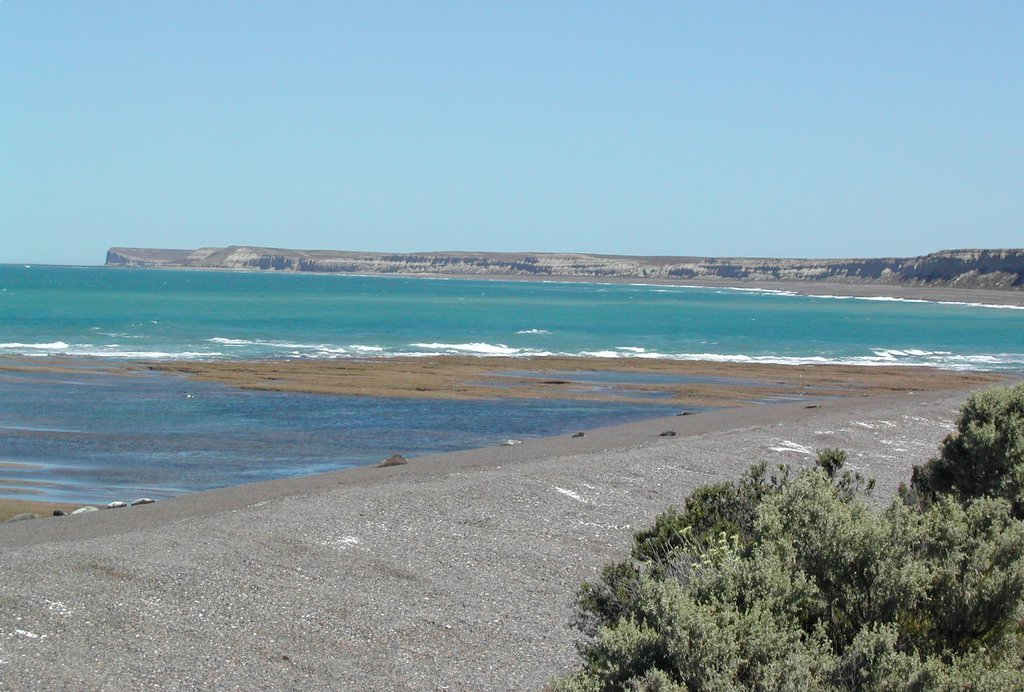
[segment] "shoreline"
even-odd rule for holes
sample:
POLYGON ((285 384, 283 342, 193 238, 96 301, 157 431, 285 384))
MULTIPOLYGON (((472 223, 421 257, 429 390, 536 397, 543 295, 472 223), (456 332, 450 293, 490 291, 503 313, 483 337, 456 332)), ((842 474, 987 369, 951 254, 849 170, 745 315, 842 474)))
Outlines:
POLYGON ((968 392, 938 390, 821 401, 814 409, 800 403, 727 409, 588 431, 584 437, 537 438, 512 447, 494 447, 411 459, 407 465, 385 468, 367 467, 186 495, 140 507, 0 526, 5 559, 0 587, 0 621, 17 622, 19 630, 3 641, 0 686, 27 679, 53 687, 141 684, 171 678, 186 686, 438 688, 472 681, 483 688, 537 689, 576 663, 571 599, 581 580, 594 579, 602 565, 625 556, 633 533, 699 485, 733 479, 754 462, 809 464, 817 447, 841 447, 850 453, 848 468, 878 478, 876 503, 883 503, 916 465, 934 454, 968 392), (89 664, 103 651, 104 669, 89 664), (81 637, 81 622, 90 622, 89 637, 81 637))
MULTIPOLYGON (((584 436, 576 437, 576 433, 523 439, 518 445, 498 444, 443 453, 408 457, 408 464, 386 467, 374 464, 254 482, 173 496, 150 505, 129 508, 127 513, 143 511, 159 520, 179 521, 191 517, 236 510, 248 506, 336 486, 366 487, 404 477, 420 480, 457 474, 470 469, 498 470, 504 466, 546 461, 564 455, 599 455, 646 447, 655 442, 669 442, 710 435, 727 435, 758 427, 778 427, 825 413, 833 414, 845 412, 855 416, 866 410, 881 411, 938 400, 965 399, 976 388, 906 390, 866 395, 713 409, 690 414, 682 413, 609 426, 583 429, 584 436)), ((64 520, 45 523, 59 529, 32 537, 24 524, 42 526, 34 521, 0 525, 0 545, 4 545, 4 527, 15 527, 33 542, 42 537, 72 538, 78 531, 67 532, 64 520)), ((109 517, 104 529, 135 530, 135 522, 124 522, 127 512, 105 511, 83 515, 90 522, 98 515, 109 517)), ((64 508, 69 504, 18 499, 12 501, 64 508)), ((890 496, 895 491, 894 487, 881 489, 890 496)), ((1003 385, 1010 386, 1014 383, 1004 379, 1003 385)), ((0 498, 0 506, 9 499, 0 498)))
MULTIPOLYGON (((712 279, 689 279, 685 280, 653 279, 642 277, 605 277, 490 275, 440 274, 396 274, 352 273, 344 275, 373 277, 428 278, 451 280, 465 279, 559 283, 579 283, 603 285, 665 286, 683 288, 704 288, 741 291, 750 290, 780 293, 792 293, 800 296, 906 300, 983 307, 1024 307, 1024 289, 996 289, 894 284, 814 281, 771 281, 712 279)), ((276 272, 318 275, 333 275, 328 272, 276 272)), ((211 271, 249 271, 229 269, 211 269, 211 271)), ((267 269, 253 271, 266 273, 267 269)))
MULTIPOLYGON (((159 271, 199 271, 285 275, 415 279, 420 278, 427 279, 589 284, 673 286, 683 288, 706 288, 732 290, 753 290, 796 294, 801 296, 879 299, 912 300, 983 307, 1003 307, 1024 308, 1024 289, 963 288, 946 286, 818 281, 775 281, 708 279, 651 279, 640 276, 628 277, 516 275, 421 273, 325 272, 240 269, 221 267, 182 267, 160 266, 151 267, 100 265, 52 265, 36 264, 31 266, 86 268, 100 268, 116 270, 159 271)), ((16 262, 8 266, 20 266, 16 262)))
MULTIPOLYGON (((567 358, 519 358, 442 356, 426 359, 241 361, 112 363, 106 360, 95 364, 96 372, 130 378, 143 369, 219 384, 233 389, 354 397, 454 400, 545 399, 566 402, 579 401, 674 406, 686 420, 713 420, 720 411, 751 409, 771 411, 793 405, 817 408, 826 403, 853 400, 871 401, 889 396, 940 391, 966 391, 1011 381, 1016 377, 1003 373, 952 371, 921 367, 744 364, 640 359, 567 358)), ((68 502, 29 504, 34 498, 23 493, 0 499, 0 522, 25 511, 46 515, 57 509, 68 511, 68 502)), ((19 374, 39 372, 83 372, 81 360, 49 362, 26 359, 0 363, 0 369, 19 374)), ((80 502, 101 507, 113 500, 132 502, 136 497, 103 497, 80 502)), ((497 438, 524 436, 527 441, 539 439, 518 431, 494 431, 497 438)), ((388 453, 411 454, 398 443, 388 453)), ((584 422, 579 427, 584 431, 591 428, 584 422)), ((0 490, 4 478, 0 467, 0 490)))

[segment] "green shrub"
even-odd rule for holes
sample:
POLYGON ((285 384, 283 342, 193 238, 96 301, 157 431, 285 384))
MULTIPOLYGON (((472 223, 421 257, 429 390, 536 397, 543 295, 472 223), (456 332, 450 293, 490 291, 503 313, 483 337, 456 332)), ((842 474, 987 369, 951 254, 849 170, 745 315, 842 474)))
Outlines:
POLYGON ((1018 519, 1024 519, 1024 383, 1011 388, 995 387, 972 394, 961 410, 954 431, 943 440, 938 457, 914 469, 910 487, 902 493, 907 500, 931 504, 943 496, 951 496, 963 502, 980 497, 1001 497, 1011 503, 1013 514, 1018 519))
MULTIPOLYGON (((598 583, 583 585, 579 598, 583 669, 554 685, 563 690, 778 689, 882 690, 897 689, 1020 689, 1024 674, 1024 523, 1015 518, 1017 509, 998 480, 970 486, 974 495, 959 495, 963 480, 940 492, 921 486, 919 502, 894 502, 883 512, 870 511, 863 498, 872 483, 842 470, 846 455, 838 450, 822 450, 815 467, 792 475, 784 468, 770 476, 763 464, 752 468, 737 483, 700 487, 686 501, 684 511, 671 509, 659 517, 652 528, 638 533, 630 559, 605 568, 598 583)), ((974 396, 961 414, 957 433, 944 443, 940 465, 955 458, 976 468, 992 468, 999 449, 1014 453, 1020 411, 1015 391, 974 396)), ((1015 464, 1001 464, 1011 478, 1015 464)))

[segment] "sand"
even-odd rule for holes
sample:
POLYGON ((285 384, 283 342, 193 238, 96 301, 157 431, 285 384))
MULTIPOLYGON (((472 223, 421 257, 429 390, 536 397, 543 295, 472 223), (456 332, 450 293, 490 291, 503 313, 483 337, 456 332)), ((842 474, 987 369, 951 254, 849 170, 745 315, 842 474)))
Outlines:
POLYGON ((850 453, 850 466, 878 478, 879 503, 933 453, 967 394, 962 391, 904 392, 802 403, 742 407, 591 431, 579 439, 567 436, 412 460, 405 466, 360 469, 184 496, 147 506, 0 526, 0 688, 114 689, 123 687, 325 689, 536 689, 575 664, 572 597, 581 580, 593 579, 602 564, 626 556, 632 534, 700 484, 734 478, 754 462, 807 464, 818 447, 842 447, 850 453))

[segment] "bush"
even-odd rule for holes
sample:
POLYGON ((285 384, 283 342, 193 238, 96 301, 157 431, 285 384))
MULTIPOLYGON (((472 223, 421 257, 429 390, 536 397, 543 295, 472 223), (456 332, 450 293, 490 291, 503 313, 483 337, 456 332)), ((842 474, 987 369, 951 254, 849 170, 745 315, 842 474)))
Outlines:
MULTIPOLYGON (((1016 506, 1004 494, 1008 484, 992 478, 984 488, 1001 490, 964 497, 956 491, 924 492, 917 503, 894 502, 883 512, 872 512, 862 498, 872 484, 855 474, 841 473, 846 456, 837 450, 822 450, 816 467, 793 474, 783 467, 769 476, 764 465, 755 466, 735 483, 700 487, 686 501, 684 511, 669 509, 647 530, 637 534, 630 559, 607 567, 597 583, 584 585, 578 598, 584 667, 575 675, 555 683, 555 688, 574 690, 621 689, 1011 689, 1024 680, 1024 523, 1015 518, 1016 506)), ((979 468, 989 468, 998 449, 1014 450, 1015 391, 973 396, 961 414, 957 432, 944 442, 942 460, 955 458, 979 468), (988 432, 975 422, 988 410, 988 432), (990 455, 979 461, 972 454, 990 455)), ((1009 477, 1017 466, 1003 463, 1009 477)))
POLYGON ((1024 383, 1011 388, 997 387, 972 394, 962 409, 956 423, 956 430, 943 440, 938 457, 914 469, 910 489, 904 489, 902 495, 910 502, 932 503, 944 496, 951 496, 962 502, 981 497, 1000 497, 1010 502, 1014 516, 1024 520, 1024 383))

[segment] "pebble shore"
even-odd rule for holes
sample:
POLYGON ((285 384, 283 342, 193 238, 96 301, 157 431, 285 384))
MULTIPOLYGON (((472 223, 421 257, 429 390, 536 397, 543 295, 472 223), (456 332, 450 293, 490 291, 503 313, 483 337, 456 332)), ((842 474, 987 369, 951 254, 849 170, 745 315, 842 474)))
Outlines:
POLYGON ((0 689, 110 689, 142 686, 169 689, 538 689, 576 664, 572 598, 581 581, 594 578, 602 564, 625 556, 633 533, 700 484, 735 478, 753 462, 808 464, 819 447, 841 447, 850 453, 849 467, 878 478, 877 502, 885 502, 914 465, 927 461, 950 428, 967 392, 935 391, 822 401, 816 405, 780 404, 708 412, 440 456, 411 458, 405 463, 282 480, 184 496, 143 506, 0 525, 0 689))

